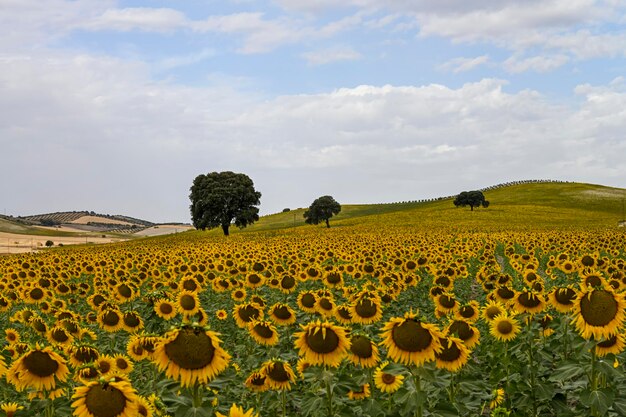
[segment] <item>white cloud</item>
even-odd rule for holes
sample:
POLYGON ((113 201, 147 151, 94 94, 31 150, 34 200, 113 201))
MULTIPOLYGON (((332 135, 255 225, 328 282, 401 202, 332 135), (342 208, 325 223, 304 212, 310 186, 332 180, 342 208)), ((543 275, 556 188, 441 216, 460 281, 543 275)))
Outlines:
POLYGON ((541 73, 554 70, 564 65, 570 60, 568 56, 564 55, 546 56, 537 56, 526 58, 521 58, 515 55, 504 61, 503 66, 508 72, 515 73, 519 73, 529 71, 533 71, 541 73))
POLYGON ((171 56, 163 59, 156 63, 156 67, 160 70, 167 70, 191 65, 196 63, 201 62, 216 55, 216 51, 213 49, 206 48, 197 52, 185 55, 175 56, 171 56))
POLYGON ((308 52, 302 54, 302 57, 307 60, 308 64, 316 66, 320 65, 324 65, 335 62, 342 61, 351 61, 361 59, 363 55, 349 47, 336 47, 327 49, 308 52))
POLYGON ((468 71, 476 68, 489 62, 489 58, 488 55, 477 56, 479 57, 469 58, 459 57, 448 61, 440 66, 440 69, 457 73, 468 71))
POLYGON ((176 10, 165 8, 143 8, 108 9, 100 15, 84 23, 81 28, 93 30, 103 30, 128 31, 136 29, 144 31, 157 32, 170 32, 185 27, 188 23, 184 14, 176 10))
POLYGON ((90 209, 114 213, 120 212, 156 220, 187 220, 188 191, 192 178, 202 172, 225 169, 249 173, 263 193, 263 212, 274 212, 286 207, 303 206, 320 193, 330 193, 345 201, 359 202, 404 200, 456 192, 461 188, 520 178, 561 178, 616 185, 626 177, 626 167, 622 161, 626 148, 626 90, 621 79, 604 86, 582 85, 576 89, 577 104, 555 103, 533 90, 507 93, 505 80, 485 79, 453 88, 433 83, 419 86, 365 85, 317 94, 286 95, 274 98, 254 96, 226 86, 195 88, 151 81, 147 64, 97 56, 50 54, 41 56, 7 55, 0 59, 0 128, 0 177, 12 179, 0 183, 0 195, 11 196, 7 201, 9 212, 20 214, 30 207, 52 210, 90 209))

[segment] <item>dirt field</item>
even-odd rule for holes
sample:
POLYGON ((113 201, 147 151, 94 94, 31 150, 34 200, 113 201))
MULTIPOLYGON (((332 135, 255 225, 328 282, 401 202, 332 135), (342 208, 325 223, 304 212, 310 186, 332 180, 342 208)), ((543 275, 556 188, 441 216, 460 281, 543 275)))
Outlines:
POLYGON ((156 236, 183 232, 194 228, 188 225, 159 225, 157 226, 151 227, 141 231, 134 234, 136 236, 156 236))
POLYGON ((49 240, 53 241, 55 247, 59 244, 67 245, 80 244, 87 244, 91 243, 95 244, 121 241, 123 239, 111 238, 106 238, 91 236, 72 236, 68 237, 27 235, 3 232, 0 232, 0 254, 26 253, 36 250, 41 250, 46 248, 45 243, 49 240))

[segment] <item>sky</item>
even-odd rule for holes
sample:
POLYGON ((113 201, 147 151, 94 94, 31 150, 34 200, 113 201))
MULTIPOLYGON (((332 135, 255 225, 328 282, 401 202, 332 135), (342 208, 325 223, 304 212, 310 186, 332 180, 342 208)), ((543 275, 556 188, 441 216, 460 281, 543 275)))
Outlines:
POLYGON ((90 210, 105 214, 122 214, 157 222, 190 222, 189 189, 195 176, 219 170, 246 173, 261 193, 261 215, 310 205, 318 196, 331 195, 342 204, 396 202, 443 196, 515 180, 550 179, 626 187, 626 3, 622 0, 384 0, 187 0, 183 1, 61 0, 0 0, 0 210, 9 215, 27 215, 57 211, 90 210))

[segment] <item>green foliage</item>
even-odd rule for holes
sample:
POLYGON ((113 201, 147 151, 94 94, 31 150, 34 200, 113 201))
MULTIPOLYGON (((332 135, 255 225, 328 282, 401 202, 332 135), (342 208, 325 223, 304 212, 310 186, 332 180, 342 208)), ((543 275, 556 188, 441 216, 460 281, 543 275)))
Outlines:
POLYGON ((478 207, 482 206, 486 208, 489 206, 489 201, 486 200, 485 197, 481 191, 463 191, 457 196, 453 202, 456 207, 460 206, 462 207, 469 206, 473 212, 474 207, 478 207))
POLYGON ((313 224, 317 225, 321 222, 325 222, 327 227, 330 228, 329 220, 333 215, 337 215, 341 210, 341 205, 331 196, 326 195, 318 198, 313 202, 307 211, 305 211, 303 215, 307 224, 313 224))
POLYGON ((205 175, 201 174, 196 177, 190 190, 191 209, 192 222, 195 228, 204 230, 221 226, 225 236, 229 234, 229 227, 233 223, 241 229, 259 219, 258 215, 261 193, 255 190, 253 182, 246 174, 226 172, 213 172, 205 175))

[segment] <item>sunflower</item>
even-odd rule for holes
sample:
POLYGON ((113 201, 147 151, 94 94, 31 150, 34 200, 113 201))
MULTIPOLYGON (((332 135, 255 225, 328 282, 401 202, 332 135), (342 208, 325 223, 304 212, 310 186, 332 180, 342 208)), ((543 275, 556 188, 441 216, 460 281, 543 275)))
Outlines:
POLYGON ((263 311, 257 304, 251 303, 246 303, 244 304, 239 304, 234 307, 233 315, 238 327, 242 328, 246 328, 250 322, 254 320, 258 320, 262 319, 264 315, 263 311))
POLYGON ((504 397, 505 393, 504 389, 500 388, 499 388, 492 390, 492 398, 489 404, 490 409, 494 409, 501 405, 504 401, 504 397))
POLYGON ((332 317, 335 307, 335 303, 332 296, 320 296, 316 302, 316 311, 321 315, 326 318, 332 317))
POLYGON ((6 402, 8 403, 4 403, 0 404, 0 409, 4 412, 6 417, 14 417, 16 412, 20 410, 24 409, 24 407, 15 402, 6 402))
POLYGON ((137 400, 137 396, 135 391, 129 382, 119 377, 115 377, 107 380, 92 381, 82 386, 77 387, 72 397, 73 401, 72 406, 74 409, 73 415, 77 417, 136 417, 138 412, 137 400))
POLYGON ((304 291, 299 293, 297 300, 298 308, 303 311, 307 313, 311 313, 312 314, 317 312, 316 307, 317 302, 317 298, 315 293, 311 291, 304 291))
POLYGON ((380 391, 388 393, 392 393, 397 391, 403 384, 404 376, 399 374, 395 374, 387 372, 385 372, 385 369, 389 364, 388 360, 379 366, 374 373, 374 381, 375 385, 380 391))
POLYGON ((250 409, 246 411, 244 411, 242 407, 237 406, 236 404, 232 404, 232 405, 229 411, 228 415, 221 414, 220 412, 216 412, 216 417, 259 417, 258 413, 254 412, 254 409, 250 409))
POLYGON ((68 346, 72 344, 75 338, 63 327, 58 325, 48 330, 46 337, 49 342, 54 345, 68 346))
POLYGON ((515 290, 506 285, 500 286, 493 292, 497 300, 504 304, 507 304, 516 297, 517 293, 515 290))
POLYGON ((548 294, 548 298, 552 306, 558 311, 563 313, 567 313, 573 309, 575 305, 574 303, 578 295, 576 290, 568 286, 569 287, 556 287, 548 294))
POLYGON ((113 357, 107 354, 103 354, 96 360, 94 364, 100 373, 104 376, 115 371, 116 369, 115 361, 113 357))
POLYGON ((258 371, 254 371, 249 375, 244 384, 250 391, 257 392, 262 392, 266 391, 270 388, 266 383, 266 377, 258 371))
POLYGON ((176 303, 179 314, 180 312, 186 319, 196 314, 200 307, 200 302, 197 293, 190 291, 185 290, 179 292, 177 296, 176 303))
POLYGON ((253 320, 248 326, 248 332, 256 342, 262 345, 272 346, 277 344, 279 341, 278 333, 276 329, 270 321, 258 320, 253 320))
POLYGON ((180 380, 182 386, 190 386, 198 382, 207 383, 228 367, 230 355, 219 346, 220 342, 219 334, 212 331, 186 326, 169 332, 157 343, 153 360, 159 370, 164 371, 167 377, 180 380))
POLYGON ((350 346, 348 352, 348 359, 356 365, 359 365, 365 368, 371 368, 376 366, 379 361, 379 353, 378 348, 367 336, 359 334, 352 334, 350 340, 350 346))
POLYGON ((215 312, 216 316, 219 320, 226 320, 228 317, 228 313, 225 311, 227 310, 220 309, 215 312))
POLYGON ((42 288, 37 285, 33 285, 32 287, 25 290, 23 295, 25 303, 33 304, 38 303, 44 300, 44 298, 48 295, 46 291, 42 288))
POLYGON ((554 333, 554 329, 551 328, 550 325, 553 321, 553 317, 549 314, 545 314, 543 317, 539 318, 538 322, 539 322, 541 329, 541 333, 543 337, 548 337, 554 333))
POLYGON ((301 378, 304 378, 306 370, 310 368, 312 365, 303 358, 299 358, 297 363, 296 365, 296 369, 301 378))
POLYGON ((155 409, 152 403, 146 398, 137 394, 136 400, 137 404, 137 417, 151 417, 155 415, 155 409))
POLYGON ((126 374, 130 374, 134 367, 133 363, 131 359, 125 355, 121 354, 117 354, 113 356, 115 368, 118 373, 126 374))
POLYGON ((98 350, 96 347, 88 345, 81 345, 77 346, 75 345, 68 348, 69 361, 72 366, 76 367, 96 361, 100 355, 98 350))
POLYGON ((371 395, 370 385, 371 384, 367 383, 366 384, 359 386, 359 388, 353 390, 349 390, 347 395, 350 400, 359 400, 367 398, 371 395))
POLYGON ((305 325, 301 325, 302 331, 294 334, 296 338, 294 345, 299 351, 300 356, 304 357, 311 365, 325 365, 333 367, 338 367, 343 359, 347 354, 349 343, 347 338, 345 329, 330 322, 320 322, 319 320, 305 325))
POLYGON ((100 378, 101 374, 95 365, 86 365, 81 367, 77 369, 74 376, 74 380, 83 384, 87 384, 89 382, 96 380, 100 378))
POLYGON ((131 333, 134 333, 142 329, 144 325, 143 320, 139 313, 135 311, 131 311, 124 313, 122 323, 123 321, 123 329, 131 333))
POLYGON ((435 325, 423 322, 419 319, 417 319, 415 314, 407 312, 403 318, 397 317, 390 319, 385 325, 382 330, 383 332, 381 336, 383 340, 382 344, 387 348, 388 356, 395 361, 406 365, 413 364, 419 366, 427 362, 435 359, 435 353, 441 351, 441 346, 439 340, 442 334, 435 325))
POLYGON ((164 299, 159 299, 154 305, 154 310, 158 316, 166 320, 169 320, 175 317, 178 313, 178 311, 175 304, 168 300, 164 299))
POLYGON ((516 295, 514 307, 516 311, 520 313, 524 313, 535 314, 541 312, 545 307, 545 302, 541 294, 537 294, 533 291, 529 290, 522 290, 516 295))
POLYGON ((453 313, 458 309, 459 305, 453 294, 445 292, 435 298, 435 305, 436 309, 446 314, 453 313))
POLYGON ((261 273, 260 275, 256 273, 251 273, 246 276, 245 281, 245 285, 250 288, 252 289, 260 287, 264 284, 265 280, 265 278, 261 273))
POLYGON ((281 390, 291 390, 291 385, 295 380, 295 375, 289 363, 278 359, 273 359, 264 363, 259 371, 261 375, 265 376, 266 380, 266 383, 270 389, 281 390))
POLYGON ((480 306, 478 302, 473 300, 468 303, 461 305, 455 313, 455 317, 470 322, 474 322, 479 319, 480 313, 480 306))
POLYGON ((340 324, 349 325, 352 323, 352 319, 351 306, 343 305, 336 305, 333 316, 340 324))
POLYGON ((129 339, 127 345, 126 352, 132 359, 136 361, 140 361, 144 359, 151 359, 154 353, 156 344, 160 341, 160 338, 151 336, 141 336, 134 334, 129 339))
POLYGON ((513 317, 505 313, 496 317, 490 324, 490 333, 498 340, 507 342, 514 339, 520 331, 520 326, 518 321, 513 317))
POLYGON ((280 282, 278 287, 283 293, 288 294, 292 293, 295 291, 297 284, 297 280, 292 276, 288 274, 284 274, 280 279, 280 282))
POLYGON ((382 317, 381 298, 377 296, 366 295, 358 298, 352 305, 350 311, 353 323, 371 324, 379 321, 382 317))
POLYGON ((625 303, 623 294, 618 294, 607 288, 603 289, 598 289, 594 288, 586 291, 581 291, 575 301, 574 314, 574 324, 583 338, 588 339, 592 337, 597 340, 604 338, 608 338, 613 335, 618 333, 623 324, 625 316, 624 313, 625 303))
POLYGON ((50 391, 55 388, 57 379, 61 382, 65 382, 69 374, 69 370, 64 359, 49 347, 41 348, 37 344, 36 348, 29 350, 13 363, 6 373, 6 377, 7 381, 15 386, 18 391, 22 391, 26 388, 33 388, 38 391, 45 390, 50 391))
POLYGON ((443 347, 441 351, 435 354, 436 358, 436 367, 443 369, 447 369, 448 371, 455 372, 465 365, 469 359, 469 350, 461 339, 455 337, 447 336, 440 339, 442 347, 443 347))
POLYGON ((9 345, 20 342, 20 337, 19 333, 16 329, 12 328, 7 328, 3 331, 5 331, 5 338, 9 345))
POLYGON ((341 273, 337 271, 332 270, 327 272, 326 272, 323 278, 323 281, 326 287, 331 288, 341 287, 343 283, 343 278, 341 273))
POLYGON ((0 378, 2 378, 5 374, 7 371, 7 367, 1 355, 0 358, 0 378))
POLYGON ((281 303, 276 303, 270 308, 269 315, 270 319, 278 325, 287 326, 292 324, 296 322, 296 313, 289 305, 281 303))
POLYGON ((100 312, 97 319, 99 324, 102 329, 106 331, 111 333, 116 332, 123 328, 123 324, 122 315, 120 311, 116 309, 109 309, 107 308, 100 312))
POLYGON ((247 294, 245 289, 243 288, 236 288, 238 289, 234 289, 231 293, 231 297, 234 301, 239 302, 243 302, 247 298, 247 294))
POLYGON ((506 309, 504 305, 498 301, 491 300, 483 307, 482 312, 482 317, 488 322, 492 322, 496 316, 506 313, 506 309))
POLYGON ((595 347, 595 351, 597 356, 602 357, 608 354, 612 354, 617 355, 623 351, 626 344, 625 336, 620 333, 617 333, 602 341, 597 343, 595 347))

